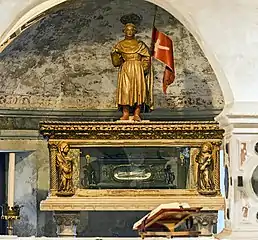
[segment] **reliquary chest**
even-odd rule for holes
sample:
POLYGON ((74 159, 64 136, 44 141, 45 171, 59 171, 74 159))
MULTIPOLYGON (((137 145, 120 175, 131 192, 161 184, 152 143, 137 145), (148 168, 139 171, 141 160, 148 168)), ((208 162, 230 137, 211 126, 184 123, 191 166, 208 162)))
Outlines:
POLYGON ((216 211, 224 207, 224 201, 220 193, 220 148, 223 136, 223 132, 216 122, 208 121, 164 122, 126 122, 119 121, 115 122, 40 122, 40 132, 48 141, 50 169, 50 182, 49 197, 41 203, 41 210, 53 211, 64 210, 74 211, 89 210, 150 210, 160 204, 174 202, 186 202, 192 207, 201 207, 205 211, 216 211))

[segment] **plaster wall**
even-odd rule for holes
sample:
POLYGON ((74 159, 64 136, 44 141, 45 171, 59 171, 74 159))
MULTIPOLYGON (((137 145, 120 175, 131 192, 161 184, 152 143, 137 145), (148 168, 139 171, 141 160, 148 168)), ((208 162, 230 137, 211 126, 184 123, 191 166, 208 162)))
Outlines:
MULTIPOLYGON (((47 196, 48 187, 49 171, 48 153, 47 142, 36 137, 30 139, 26 139, 17 137, 22 133, 13 131, 17 135, 13 139, 9 138, 9 140, 0 140, 0 151, 9 152, 15 152, 16 156, 15 187, 15 202, 20 206, 22 206, 21 211, 21 219, 15 222, 14 231, 18 236, 28 236, 37 235, 37 232, 44 231, 47 223, 45 220, 47 214, 42 213, 42 216, 39 210, 39 204, 41 200, 47 196), (43 220, 44 224, 41 224, 43 220)), ((52 231, 49 227, 48 231, 52 231)), ((48 218, 51 219, 52 215, 48 218)))
MULTIPOLYGON (((115 102, 118 70, 111 65, 110 52, 113 45, 123 38, 122 27, 120 17, 125 14, 133 12, 142 16, 143 20, 138 30, 138 38, 144 41, 149 47, 151 43, 152 24, 154 15, 154 5, 145 1, 128 0, 102 1, 91 0, 85 1, 77 0, 59 10, 28 29, 9 45, 0 55, 0 83, 2 87, 0 91, 0 109, 48 109, 55 110, 116 109, 115 102)), ((176 19, 164 10, 158 7, 156 22, 157 28, 173 38, 175 51, 176 82, 169 87, 167 95, 162 93, 162 82, 164 65, 154 60, 155 78, 154 90, 155 108, 178 109, 189 108, 198 110, 203 109, 223 109, 224 101, 219 84, 211 67, 195 39, 185 27, 176 19)))

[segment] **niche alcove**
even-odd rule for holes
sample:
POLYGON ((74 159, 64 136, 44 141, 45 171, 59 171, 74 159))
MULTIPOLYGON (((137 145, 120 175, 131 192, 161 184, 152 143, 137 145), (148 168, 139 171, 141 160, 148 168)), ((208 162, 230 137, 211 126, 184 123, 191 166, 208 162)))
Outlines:
MULTIPOLYGON (((119 19, 124 14, 133 12, 142 16, 143 20, 136 35, 150 47, 152 26, 154 14, 154 5, 145 1, 128 0, 118 1, 82 1, 78 0, 58 6, 58 10, 52 9, 52 12, 39 22, 29 28, 1 53, 0 72, 0 81, 2 87, 0 91, 0 112, 10 115, 2 118, 2 129, 38 129, 39 121, 116 121, 122 114, 115 108, 115 99, 117 71, 112 65, 110 59, 110 50, 115 43, 123 38, 122 25, 119 19)), ((171 37, 174 43, 175 66, 176 70, 176 80, 168 89, 167 95, 162 94, 162 77, 165 66, 154 60, 155 75, 154 88, 154 104, 156 109, 152 112, 143 114, 144 120, 157 121, 211 121, 223 108, 224 103, 220 88, 215 75, 211 67, 194 38, 178 20, 162 9, 158 8, 156 19, 156 27, 171 37)), ((28 235, 32 232, 38 235, 53 236, 56 232, 53 222, 51 212, 40 211, 39 205, 42 200, 46 199, 48 191, 49 167, 48 155, 44 152, 41 156, 42 161, 38 167, 36 158, 29 159, 37 177, 31 180, 36 189, 35 194, 26 200, 30 205, 26 204, 22 212, 23 216, 20 221, 16 223, 18 235, 20 226, 29 226, 28 235), (31 222, 29 218, 33 210, 37 212, 36 224, 31 222)), ((142 212, 135 211, 126 213, 112 212, 82 212, 80 224, 77 229, 78 236, 133 236, 137 235, 131 229, 131 224, 140 217, 146 213, 147 209, 142 212), (101 231, 96 226, 100 224, 104 226, 101 231), (105 224, 100 223, 97 219, 103 219, 105 224), (129 217, 121 219, 122 214, 129 217)), ((29 165, 23 165, 16 171, 23 171, 29 165)), ((23 203, 23 193, 19 193, 20 203, 23 203)), ((76 146, 70 145, 76 156, 76 146)), ((180 153, 180 148, 172 151, 180 153)), ((84 155, 77 158, 85 160, 84 155)), ((200 147, 200 141, 195 147, 200 147)), ((215 127, 215 132, 220 130, 215 127)), ((86 154, 85 148, 82 153, 86 154)), ((216 139, 221 140, 221 136, 216 139)))

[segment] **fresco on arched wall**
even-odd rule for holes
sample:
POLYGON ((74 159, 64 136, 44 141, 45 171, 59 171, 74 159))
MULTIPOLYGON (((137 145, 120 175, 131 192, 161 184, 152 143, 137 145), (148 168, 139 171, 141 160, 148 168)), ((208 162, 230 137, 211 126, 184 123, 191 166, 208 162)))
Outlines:
MULTIPOLYGON (((110 49, 117 41, 123 38, 122 25, 119 20, 122 15, 133 12, 143 16, 143 20, 137 36, 149 45, 151 34, 154 9, 154 5, 142 0, 101 0, 95 1, 91 0, 83 1, 78 0, 64 9, 49 16, 27 30, 10 45, 0 56, 0 108, 45 109, 63 110, 68 109, 115 109, 115 98, 117 69, 113 68, 110 59, 110 49)), ((161 108, 180 109, 184 108, 211 109, 221 109, 224 103, 220 88, 212 69, 194 38, 179 21, 162 9, 158 8, 156 23, 157 28, 173 38, 175 47, 176 77, 175 83, 169 87, 167 97, 162 92, 162 79, 164 67, 161 63, 154 61, 155 71, 155 108, 161 108)))

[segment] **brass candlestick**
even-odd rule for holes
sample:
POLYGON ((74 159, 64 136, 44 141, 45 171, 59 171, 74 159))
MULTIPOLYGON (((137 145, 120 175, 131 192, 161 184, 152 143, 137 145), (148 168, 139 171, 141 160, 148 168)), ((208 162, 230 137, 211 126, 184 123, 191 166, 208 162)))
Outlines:
POLYGON ((8 206, 8 204, 4 204, 0 207, 2 207, 2 213, 1 218, 7 221, 8 226, 7 224, 8 235, 13 235, 13 224, 14 220, 20 219, 20 207, 17 205, 16 205, 12 207, 8 206))

